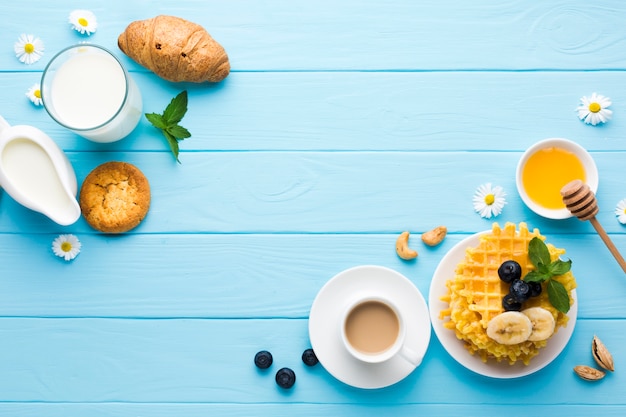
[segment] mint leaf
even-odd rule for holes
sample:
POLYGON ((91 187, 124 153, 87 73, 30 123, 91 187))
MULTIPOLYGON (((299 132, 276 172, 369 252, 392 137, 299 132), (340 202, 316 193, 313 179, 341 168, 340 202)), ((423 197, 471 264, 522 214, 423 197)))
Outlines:
POLYGON ((148 113, 144 115, 154 126, 160 129, 164 129, 168 126, 164 119, 162 115, 155 113, 148 113))
POLYGON ((154 113, 146 113, 145 116, 152 125, 161 130, 167 141, 171 151, 177 162, 180 163, 179 156, 179 148, 178 141, 191 137, 191 133, 185 128, 178 124, 183 118, 187 111, 188 100, 187 91, 183 91, 172 99, 162 114, 154 113))
POLYGON ((173 98, 166 108, 163 114, 163 117, 168 125, 172 125, 176 124, 180 122, 184 116, 187 110, 188 100, 187 91, 183 91, 173 98))
POLYGON ((549 265, 548 268, 551 274, 551 275, 556 276, 564 274, 570 270, 571 268, 571 260, 566 261, 556 260, 549 265))
POLYGON ((187 138, 191 136, 190 132, 185 128, 181 126, 177 125, 172 126, 166 129, 168 133, 169 133, 174 137, 180 140, 187 138))
POLYGON ((555 308, 561 312, 566 313, 570 310, 570 302, 569 297, 567 291, 563 285, 559 282, 553 279, 550 279, 547 284, 547 288, 549 299, 551 303, 555 308))
POLYGON ((543 274, 537 271, 531 271, 526 274, 526 275, 523 280, 527 282, 542 282, 550 278, 550 276, 545 274, 543 274))
POLYGON ((551 276, 550 264, 544 264, 542 263, 538 265, 537 270, 540 273, 549 277, 551 276))
POLYGON ((529 254, 529 258, 535 267, 539 268, 542 264, 548 266, 551 262, 550 254, 547 247, 543 241, 537 237, 533 237, 530 241, 528 250, 529 254))
POLYGON ((179 147, 178 142, 175 137, 172 136, 167 130, 163 130, 163 133, 166 138, 169 145, 170 149, 172 152, 178 163, 179 162, 180 163, 179 158, 178 160, 179 152, 179 147))
POLYGON ((550 303, 560 312, 567 313, 570 308, 570 302, 568 293, 562 283, 553 279, 554 276, 562 275, 570 271, 572 260, 564 261, 558 259, 551 263, 550 253, 546 244, 538 237, 534 237, 529 241, 528 252, 529 259, 536 268, 536 270, 528 272, 524 278, 524 281, 531 282, 542 282, 547 281, 547 292, 550 303))

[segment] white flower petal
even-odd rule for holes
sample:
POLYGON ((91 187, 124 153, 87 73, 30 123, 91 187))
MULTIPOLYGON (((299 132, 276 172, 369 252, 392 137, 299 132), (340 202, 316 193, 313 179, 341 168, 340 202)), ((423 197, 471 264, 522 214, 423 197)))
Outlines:
POLYGON ((95 15, 91 11, 87 10, 73 10, 70 14, 68 19, 73 28, 80 33, 89 35, 95 32, 97 28, 97 20, 95 15))
POLYGON ((501 186, 492 187, 491 182, 478 186, 472 200, 474 209, 481 217, 489 219, 493 216, 497 216, 501 213, 503 208, 506 203, 505 198, 506 194, 501 186), (485 203, 485 198, 489 195, 493 195, 494 201, 490 204, 485 203))
POLYGON ((25 95, 29 98, 31 102, 37 106, 43 105, 42 104, 42 100, 40 92, 40 86, 37 82, 37 84, 32 85, 28 90, 25 95), (39 96, 36 95, 39 90, 39 96))
POLYGON ((615 215, 617 216, 617 220, 622 224, 626 224, 626 199, 622 199, 617 203, 615 211, 615 215))
POLYGON ((594 126, 601 123, 605 123, 611 119, 612 115, 612 110, 607 109, 612 103, 608 97, 593 92, 589 98, 585 96, 580 99, 581 105, 576 108, 577 113, 580 120, 587 124, 590 124, 594 126), (600 106, 600 110, 596 113, 592 112, 589 108, 592 103, 596 103, 600 106))
POLYGON ((69 234, 63 234, 55 238, 52 244, 52 250, 55 255, 63 258, 67 261, 74 259, 80 252, 81 247, 81 243, 75 235, 69 234))
POLYGON ((14 45, 14 51, 16 55, 20 62, 30 65, 38 61, 42 56, 45 49, 43 41, 33 35, 21 34, 17 41, 14 45), (25 46, 32 45, 32 51, 27 51, 25 46))

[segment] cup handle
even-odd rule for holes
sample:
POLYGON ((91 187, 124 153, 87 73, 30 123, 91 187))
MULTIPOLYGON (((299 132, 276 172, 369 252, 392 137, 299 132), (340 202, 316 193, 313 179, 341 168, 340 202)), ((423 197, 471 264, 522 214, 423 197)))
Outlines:
POLYGON ((406 345, 402 347, 398 353, 398 357, 399 356, 406 361, 415 366, 419 366, 421 363, 423 359, 423 355, 420 355, 413 350, 407 346, 406 345))

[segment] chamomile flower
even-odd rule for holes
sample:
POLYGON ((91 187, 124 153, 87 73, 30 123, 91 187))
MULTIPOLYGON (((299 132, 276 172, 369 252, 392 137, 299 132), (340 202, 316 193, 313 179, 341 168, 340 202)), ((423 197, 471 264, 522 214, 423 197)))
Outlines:
POLYGON ((64 258, 67 262, 73 259, 79 254, 81 247, 81 243, 75 235, 69 234, 61 234, 53 241, 52 245, 52 249, 55 255, 64 258))
POLYGON ((69 18, 69 22, 75 30, 83 34, 89 35, 95 32, 97 28, 97 21, 95 15, 91 11, 85 10, 75 10, 70 13, 69 18))
POLYGON ((38 106, 42 105, 42 102, 40 86, 38 83, 31 86, 26 93, 26 95, 31 101, 34 105, 38 106))
POLYGON ((38 61, 43 54, 44 49, 44 43, 33 35, 29 34, 21 34, 18 40, 14 45, 14 50, 17 58, 23 63, 30 65, 38 61))
POLYGON ((622 224, 626 224, 626 199, 621 199, 617 204, 615 211, 615 215, 617 216, 617 220, 622 224))
POLYGON ((473 198, 473 205, 476 212, 480 214, 481 217, 488 218, 498 216, 506 203, 505 198, 506 194, 500 186, 492 186, 490 182, 479 186, 476 191, 473 198))
POLYGON ((607 108, 612 104, 610 98, 594 93, 590 97, 584 96, 580 99, 581 104, 576 109, 579 119, 588 124, 594 125, 594 126, 600 123, 604 123, 611 119, 612 111, 607 108))

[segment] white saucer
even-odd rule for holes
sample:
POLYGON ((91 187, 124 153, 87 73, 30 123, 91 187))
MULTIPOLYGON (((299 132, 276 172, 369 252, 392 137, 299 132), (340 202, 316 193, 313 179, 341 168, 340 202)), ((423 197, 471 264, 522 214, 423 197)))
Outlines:
POLYGON ((463 342, 457 339, 454 331, 443 327, 443 320, 439 319, 440 311, 448 307, 448 304, 439 299, 447 293, 446 281, 454 277, 456 265, 465 258, 465 252, 468 247, 474 247, 478 245, 480 235, 491 231, 485 231, 471 236, 458 243, 443 257, 434 273, 429 292, 429 306, 433 329, 444 348, 456 361, 468 369, 479 374, 490 377, 505 379, 521 377, 538 371, 552 362, 562 351, 568 343, 576 325, 578 303, 577 302, 576 290, 571 291, 574 302, 568 313, 569 320, 567 326, 559 328, 558 332, 552 336, 545 347, 541 349, 539 354, 532 358, 529 365, 518 363, 510 366, 507 361, 501 362, 491 361, 483 362, 479 356, 470 354, 463 346, 463 342))
POLYGON ((339 273, 331 279, 321 288, 312 305, 309 320, 309 335, 312 347, 320 362, 329 373, 339 380, 354 387, 370 389, 382 388, 398 382, 410 374, 417 366, 410 363, 400 357, 395 357, 383 363, 373 364, 364 363, 351 356, 342 343, 339 320, 347 305, 361 291, 371 293, 373 289, 381 296, 394 302, 407 323, 406 342, 408 347, 421 357, 425 355, 430 339, 430 320, 426 303, 420 291, 403 275, 391 269, 382 266, 366 265, 351 268, 339 273))

